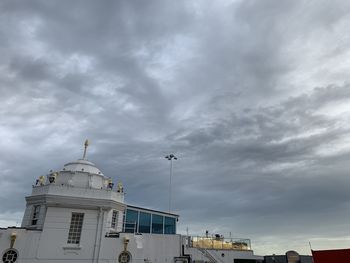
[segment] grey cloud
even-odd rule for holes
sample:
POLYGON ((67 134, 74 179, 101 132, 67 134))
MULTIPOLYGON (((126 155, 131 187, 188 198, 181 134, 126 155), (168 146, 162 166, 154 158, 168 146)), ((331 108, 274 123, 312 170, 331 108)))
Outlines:
MULTIPOLYGON (((323 217, 324 222, 328 222, 333 218, 332 214, 343 209, 348 206, 347 178, 345 164, 348 168, 346 157, 335 165, 335 160, 344 155, 321 157, 315 152, 316 148, 323 144, 329 144, 348 134, 348 128, 338 128, 335 120, 328 117, 316 114, 320 104, 335 103, 349 98, 349 96, 335 96, 334 94, 347 92, 348 86, 338 87, 317 88, 311 95, 292 98, 273 107, 249 109, 249 114, 241 115, 250 121, 232 119, 235 121, 214 124, 214 128, 192 130, 190 135, 179 138, 187 141, 186 149, 194 149, 190 155, 198 156, 204 173, 196 175, 193 180, 186 178, 186 182, 191 184, 193 192, 185 203, 185 198, 181 198, 184 212, 188 217, 192 218, 192 210, 196 207, 199 211, 195 213, 205 218, 210 217, 211 209, 207 208, 209 203, 213 205, 221 216, 234 217, 246 231, 261 233, 260 224, 255 227, 257 219, 264 227, 264 231, 268 228, 270 233, 276 234, 284 228, 292 232, 300 228, 301 221, 304 226, 308 224, 315 232, 315 218, 323 217), (326 128, 321 134, 309 135, 284 141, 287 137, 313 131, 319 128, 326 128), (233 136, 216 134, 216 125, 226 131, 232 131, 233 136), (242 128, 242 122, 246 125, 241 133, 236 132, 242 128), (282 221, 279 226, 275 226, 276 219, 282 221), (272 166, 276 166, 278 170, 268 170, 272 166), (288 124, 292 118, 299 121, 288 124), (283 140, 277 143, 273 140, 283 140), (249 134, 252 130, 253 136, 249 134)), ((318 229, 322 228, 321 222, 318 229)))
MULTIPOLYGON (((127 202, 166 211, 168 202, 169 164, 163 157, 172 151, 180 158, 174 165, 174 210, 181 214, 180 231, 189 226, 193 234, 201 234, 206 230, 247 235, 257 242, 257 253, 284 253, 287 249, 284 236, 296 244, 310 238, 339 236, 348 218, 348 149, 349 115, 347 111, 330 115, 324 110, 348 102, 350 96, 344 61, 338 60, 340 67, 324 65, 327 75, 315 89, 312 82, 299 82, 306 76, 314 76, 314 64, 307 64, 305 51, 302 40, 321 50, 312 54, 315 61, 327 62, 332 51, 346 55, 347 44, 328 46, 329 39, 339 34, 347 20, 348 2, 336 1, 330 4, 326 1, 235 1, 231 4, 216 1, 211 4, 165 1, 108 1, 103 4, 91 1, 77 2, 66 4, 50 1, 33 1, 26 3, 15 1, 2 1, 0 11, 0 50, 2 57, 0 65, 0 89, 2 93, 0 107, 0 161, 1 175, 0 214, 19 213, 24 208, 24 199, 36 177, 80 157, 84 140, 87 136, 92 143, 87 156, 107 175, 124 182, 127 202), (335 84, 328 75, 341 77, 335 84)), ((295 248, 307 254, 307 247, 299 245, 295 248)))

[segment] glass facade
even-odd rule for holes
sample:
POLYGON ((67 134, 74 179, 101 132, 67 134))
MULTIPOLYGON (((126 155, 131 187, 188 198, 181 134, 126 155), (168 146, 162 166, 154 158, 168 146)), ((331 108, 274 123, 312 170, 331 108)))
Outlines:
POLYGON ((124 232, 130 233, 134 233, 136 232, 141 233, 164 234, 176 234, 176 218, 152 213, 152 211, 149 212, 136 209, 127 208, 125 213, 124 222, 124 232))
POLYGON ((151 225, 151 214, 143 212, 140 212, 139 217, 139 232, 142 233, 150 233, 151 225))
POLYGON ((137 230, 138 215, 138 211, 128 209, 126 210, 125 225, 125 232, 132 233, 136 232, 137 230))
POLYGON ((164 234, 175 234, 176 232, 176 222, 175 218, 167 217, 165 217, 164 230, 164 234))
POLYGON ((152 215, 152 233, 157 234, 163 234, 163 223, 164 217, 159 215, 153 214, 152 215))

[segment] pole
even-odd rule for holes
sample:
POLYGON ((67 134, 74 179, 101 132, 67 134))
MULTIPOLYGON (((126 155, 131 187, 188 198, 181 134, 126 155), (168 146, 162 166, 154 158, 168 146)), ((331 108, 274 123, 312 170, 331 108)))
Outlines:
POLYGON ((169 179, 169 214, 171 211, 171 176, 173 168, 172 165, 173 167, 173 161, 174 160, 170 159, 170 164, 169 179))
POLYGON ((171 211, 171 201, 172 193, 171 195, 172 191, 172 180, 173 164, 173 159, 176 160, 177 160, 177 158, 174 154, 170 154, 170 155, 165 156, 166 159, 170 161, 170 165, 169 178, 169 214, 171 211))
POLYGON ((89 142, 87 138, 84 144, 84 150, 83 157, 84 161, 86 159, 87 149, 88 145, 89 147, 89 142))

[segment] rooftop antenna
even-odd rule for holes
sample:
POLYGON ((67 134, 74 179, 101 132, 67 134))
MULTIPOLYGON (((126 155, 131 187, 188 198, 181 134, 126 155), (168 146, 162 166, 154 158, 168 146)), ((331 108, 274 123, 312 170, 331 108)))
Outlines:
POLYGON ((89 143, 88 139, 86 139, 84 145, 85 146, 83 155, 83 159, 86 159, 87 149, 89 145, 89 143))

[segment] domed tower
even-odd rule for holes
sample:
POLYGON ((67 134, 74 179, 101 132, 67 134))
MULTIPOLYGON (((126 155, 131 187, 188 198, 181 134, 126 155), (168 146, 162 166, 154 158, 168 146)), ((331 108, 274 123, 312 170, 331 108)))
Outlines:
POLYGON ((48 236, 57 238, 63 248, 69 250, 72 246, 81 248, 82 243, 86 242, 86 247, 96 247, 90 242, 96 242, 99 236, 107 232, 119 232, 122 230, 123 216, 125 209, 123 188, 120 182, 115 188, 111 178, 107 177, 91 162, 86 159, 86 154, 89 142, 86 139, 83 158, 68 163, 59 171, 51 171, 48 175, 39 177, 33 187, 31 195, 26 197, 26 208, 22 223, 22 228, 42 230, 43 237, 48 236))

